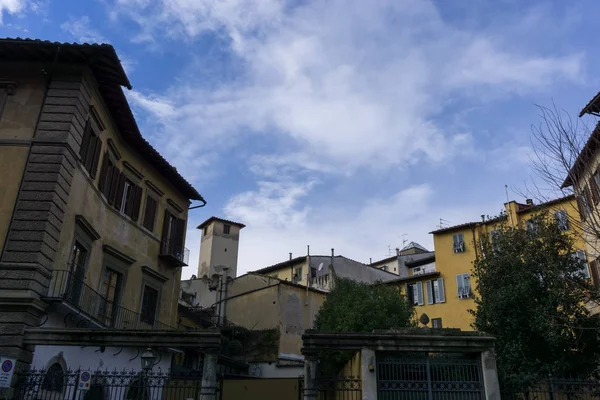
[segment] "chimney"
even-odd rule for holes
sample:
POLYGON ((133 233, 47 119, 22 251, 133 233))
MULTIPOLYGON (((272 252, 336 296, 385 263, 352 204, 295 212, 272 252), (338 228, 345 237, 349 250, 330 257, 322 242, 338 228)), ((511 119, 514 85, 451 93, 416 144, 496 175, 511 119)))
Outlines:
POLYGON ((292 260, 292 254, 290 251, 289 256, 289 260, 292 260))
POLYGON ((369 258, 369 265, 372 265, 372 258, 369 258))
POLYGON ((532 199, 526 199, 526 204, 530 206, 533 206, 534 204, 532 199))
POLYGON ((485 215, 481 215, 481 218, 482 222, 485 222, 485 215))
POLYGON ((333 268, 334 254, 334 250, 332 247, 331 252, 331 261, 330 263, 333 268))

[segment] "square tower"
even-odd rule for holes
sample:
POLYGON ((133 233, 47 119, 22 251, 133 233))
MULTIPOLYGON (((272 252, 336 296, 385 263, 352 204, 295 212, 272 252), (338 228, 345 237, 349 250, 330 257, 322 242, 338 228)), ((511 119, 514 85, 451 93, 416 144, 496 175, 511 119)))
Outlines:
POLYGON ((240 231, 246 225, 212 216, 196 228, 202 230, 201 239, 200 255, 198 269, 198 278, 206 277, 211 278, 215 275, 220 275, 225 268, 228 268, 227 276, 233 278, 237 277, 237 263, 239 244, 240 231))

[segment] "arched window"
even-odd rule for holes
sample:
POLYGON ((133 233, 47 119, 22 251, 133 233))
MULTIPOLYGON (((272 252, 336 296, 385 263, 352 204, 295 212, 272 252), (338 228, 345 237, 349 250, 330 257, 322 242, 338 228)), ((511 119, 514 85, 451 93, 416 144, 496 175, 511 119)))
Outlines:
POLYGON ((61 364, 57 363, 53 363, 47 370, 42 383, 42 389, 51 391, 56 392, 62 393, 64 388, 65 372, 61 364))

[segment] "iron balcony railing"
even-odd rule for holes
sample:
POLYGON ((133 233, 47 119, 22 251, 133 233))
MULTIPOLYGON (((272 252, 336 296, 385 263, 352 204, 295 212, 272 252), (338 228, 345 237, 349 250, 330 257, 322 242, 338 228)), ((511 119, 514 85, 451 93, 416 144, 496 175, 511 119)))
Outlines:
POLYGON ((160 256, 163 258, 170 258, 174 260, 183 266, 187 266, 189 261, 190 250, 184 247, 179 243, 171 239, 163 238, 161 242, 161 247, 160 256))
POLYGON ((83 279, 69 270, 54 270, 47 297, 50 300, 59 300, 69 305, 95 322, 106 328, 117 329, 137 330, 150 329, 166 329, 170 330, 175 328, 169 325, 155 320, 153 324, 148 323, 143 321, 141 314, 128 309, 106 298, 85 283, 83 279))

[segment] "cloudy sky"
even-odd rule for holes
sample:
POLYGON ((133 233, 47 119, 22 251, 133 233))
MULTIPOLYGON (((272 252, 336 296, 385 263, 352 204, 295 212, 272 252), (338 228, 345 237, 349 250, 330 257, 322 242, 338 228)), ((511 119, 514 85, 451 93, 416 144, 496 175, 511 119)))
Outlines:
POLYGON ((209 201, 207 207, 191 211, 187 245, 192 250, 190 267, 184 269, 184 277, 196 273, 200 234, 193 228, 212 214, 245 223, 240 245, 239 272, 256 269, 305 253, 308 244, 313 254, 335 252, 362 261, 381 259, 405 240, 416 241, 432 249, 431 231, 444 219, 448 225, 479 219, 481 214, 497 215, 506 199, 505 185, 509 185, 511 199, 523 200, 516 192, 530 179, 531 125, 541 122, 535 104, 558 107, 575 116, 600 88, 597 23, 600 7, 598 1, 498 0, 299 0, 0 0, 0 36, 41 38, 58 41, 113 43, 135 88, 127 93, 143 133, 209 201))

